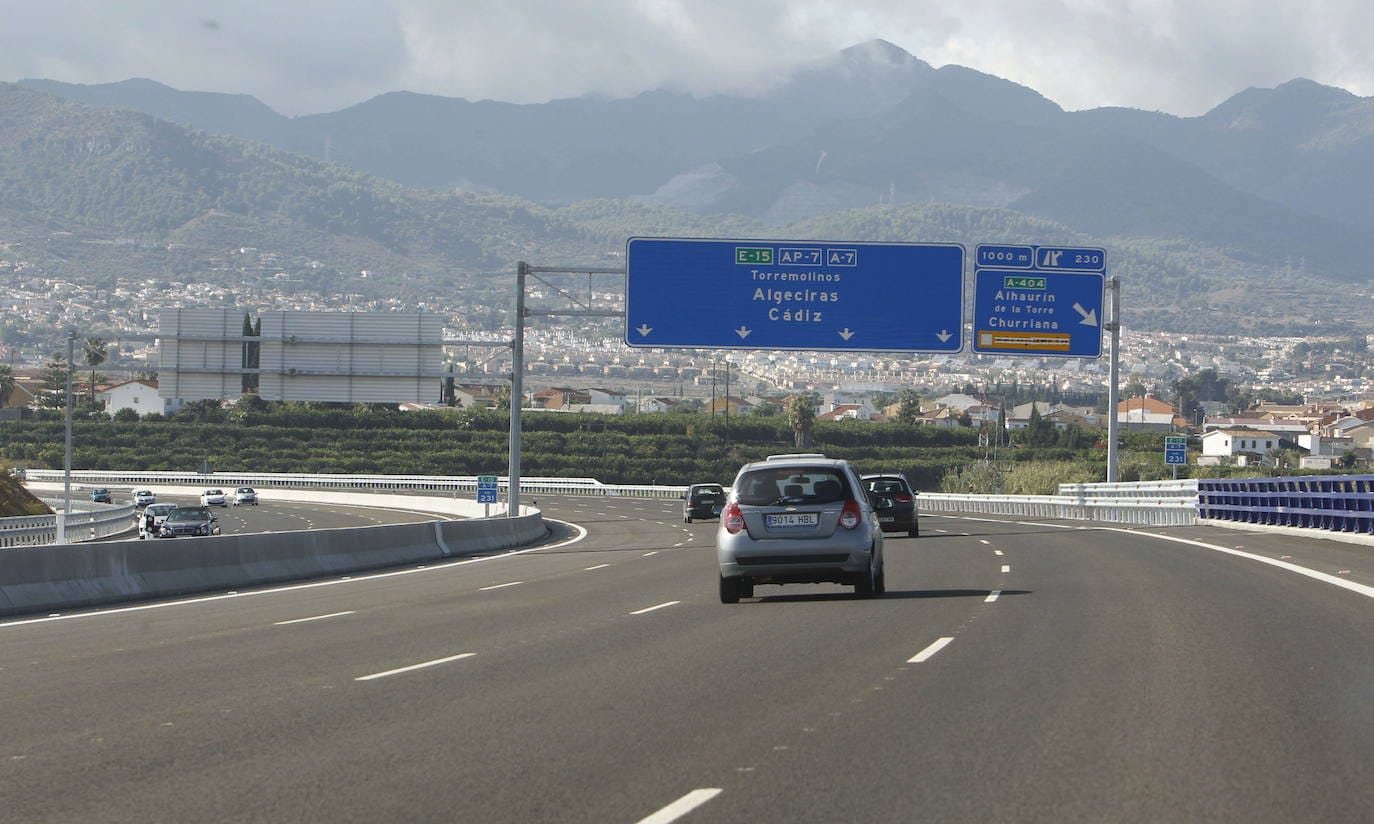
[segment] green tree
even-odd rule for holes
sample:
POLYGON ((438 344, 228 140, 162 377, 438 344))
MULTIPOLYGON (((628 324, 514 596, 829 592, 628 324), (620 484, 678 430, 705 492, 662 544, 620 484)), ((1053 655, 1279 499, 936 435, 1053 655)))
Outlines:
POLYGON ((786 406, 788 424, 793 434, 795 446, 799 449, 810 449, 811 440, 816 416, 812 398, 806 395, 794 395, 788 399, 786 406))
POLYGON ((896 419, 905 424, 915 424, 921 413, 921 400, 919 395, 915 390, 905 389, 899 394, 899 404, 896 419))
POLYGON ((91 367, 90 384, 90 403, 93 408, 96 403, 95 393, 97 378, 95 368, 107 361, 108 345, 103 339, 96 337, 86 337, 83 343, 84 360, 87 366, 91 367))
POLYGON ((7 364, 0 364, 0 407, 7 404, 15 386, 15 381, 11 367, 7 364))
POLYGON ((59 353, 54 353, 44 363, 40 372, 43 389, 38 399, 38 406, 43 409, 60 409, 65 407, 66 401, 66 385, 68 373, 65 357, 59 353))

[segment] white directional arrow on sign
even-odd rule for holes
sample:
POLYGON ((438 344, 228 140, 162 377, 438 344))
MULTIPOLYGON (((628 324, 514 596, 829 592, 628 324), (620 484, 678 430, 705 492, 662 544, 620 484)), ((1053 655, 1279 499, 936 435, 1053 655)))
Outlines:
POLYGON ((1081 325, 1097 326, 1096 309, 1090 310, 1085 310, 1079 303, 1075 302, 1072 308, 1076 310, 1083 318, 1080 322, 1081 325))
POLYGON ((936 335, 939 340, 943 343, 946 343, 953 336, 946 330, 942 329, 941 332, 936 335))
POLYGON ((742 325, 739 329, 735 330, 735 332, 742 340, 748 337, 752 330, 748 329, 747 327, 742 325))
POLYGON ((843 340, 848 341, 855 333, 846 327, 846 328, 838 333, 843 340))
POLYGON ((642 336, 647 337, 653 329, 647 326, 647 324, 643 324, 635 330, 642 336))

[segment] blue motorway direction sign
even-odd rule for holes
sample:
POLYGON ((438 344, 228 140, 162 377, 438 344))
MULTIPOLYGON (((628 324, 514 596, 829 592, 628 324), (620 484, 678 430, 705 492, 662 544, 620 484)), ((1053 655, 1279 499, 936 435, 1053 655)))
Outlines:
POLYGON ((1097 358, 1102 354, 1102 314, 1105 271, 1104 250, 1063 247, 980 245, 975 250, 975 285, 972 352, 983 354, 1025 355, 1097 358))
POLYGON ((498 489, 491 489, 482 488, 477 490, 477 503, 498 503, 498 489))
POLYGON ((779 240, 631 238, 626 251, 626 341, 629 346, 742 349, 892 351, 956 353, 963 348, 964 252, 963 245, 779 240))

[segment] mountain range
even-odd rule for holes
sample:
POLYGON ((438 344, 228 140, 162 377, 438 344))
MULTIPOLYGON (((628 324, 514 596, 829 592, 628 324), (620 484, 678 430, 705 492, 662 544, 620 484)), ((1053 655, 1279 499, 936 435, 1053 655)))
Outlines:
POLYGON ((813 63, 758 95, 699 97, 657 90, 626 99, 586 97, 525 105, 390 92, 338 112, 287 118, 249 96, 181 91, 144 79, 90 86, 31 79, 0 87, 0 183, 23 184, 0 191, 0 225, 76 223, 108 230, 187 238, 206 223, 233 222, 287 243, 293 225, 308 256, 326 255, 341 235, 363 264, 420 267, 425 259, 452 272, 508 267, 518 255, 601 260, 623 244, 625 233, 806 236, 806 231, 858 240, 1076 243, 1108 246, 1114 273, 1134 277, 1154 300, 1139 315, 1158 327, 1188 328, 1189 316, 1219 308, 1245 329, 1244 309, 1224 305, 1237 292, 1270 295, 1254 314, 1359 324, 1363 313, 1343 310, 1351 291, 1369 288, 1374 242, 1363 228, 1374 220, 1374 100, 1298 78, 1273 89, 1245 89, 1198 118, 1108 107, 1070 113, 1031 89, 969 68, 931 66, 890 43, 873 40, 813 63), (24 164, 49 170, 66 162, 100 180, 95 192, 48 201, 24 164), (69 134, 85 146, 121 145, 133 133, 149 156, 114 175, 97 169, 95 153, 81 155, 69 134), (163 188, 157 208, 138 203, 163 188), (1316 307, 1294 305, 1307 293, 1316 307))

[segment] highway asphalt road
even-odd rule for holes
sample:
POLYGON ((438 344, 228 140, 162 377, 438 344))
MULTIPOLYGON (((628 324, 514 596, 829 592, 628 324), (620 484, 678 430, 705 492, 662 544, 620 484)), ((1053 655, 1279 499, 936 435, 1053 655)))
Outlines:
MULTIPOLYGON (((256 506, 246 505, 209 508, 217 516, 223 534, 237 534, 342 528, 416 522, 430 519, 434 516, 419 512, 382 506, 362 507, 330 504, 326 502, 303 502, 272 500, 270 489, 260 492, 261 503, 256 506)), ((199 499, 193 496, 164 495, 158 500, 180 506, 199 506, 199 499)), ((123 538, 136 539, 138 535, 131 529, 123 538)))
POLYGON ((1114 529, 1063 523, 923 516, 921 538, 889 537, 886 597, 863 601, 837 586, 760 587, 760 597, 729 606, 718 603, 712 522, 683 524, 678 501, 539 497, 548 516, 576 523, 545 548, 447 565, 145 607, 0 623, 0 817, 15 822, 281 821, 658 822, 1016 821, 1021 822, 1367 822, 1374 813, 1374 547, 1210 528, 1114 529))

